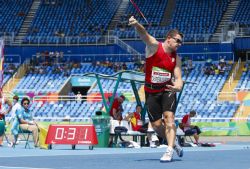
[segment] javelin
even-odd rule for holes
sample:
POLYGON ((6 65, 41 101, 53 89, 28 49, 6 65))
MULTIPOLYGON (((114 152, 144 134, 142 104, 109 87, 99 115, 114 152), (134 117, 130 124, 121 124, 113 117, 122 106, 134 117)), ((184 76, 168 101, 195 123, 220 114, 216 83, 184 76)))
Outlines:
POLYGON ((141 12, 139 8, 133 0, 130 0, 130 1, 136 10, 138 12, 139 12, 142 17, 143 17, 147 24, 149 24, 149 23, 142 12, 141 12))

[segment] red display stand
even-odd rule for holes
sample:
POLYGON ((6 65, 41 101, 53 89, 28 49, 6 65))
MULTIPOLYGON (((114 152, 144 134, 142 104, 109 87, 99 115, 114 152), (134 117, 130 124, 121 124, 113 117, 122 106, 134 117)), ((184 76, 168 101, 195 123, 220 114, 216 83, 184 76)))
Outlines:
POLYGON ((48 131, 48 132, 45 143, 48 144, 49 144, 49 149, 51 149, 53 144, 67 144, 72 145, 72 149, 75 149, 75 146, 78 144, 85 145, 89 145, 89 149, 93 149, 93 145, 99 144, 98 143, 97 137, 94 125, 66 125, 62 124, 64 125, 50 125, 48 131))

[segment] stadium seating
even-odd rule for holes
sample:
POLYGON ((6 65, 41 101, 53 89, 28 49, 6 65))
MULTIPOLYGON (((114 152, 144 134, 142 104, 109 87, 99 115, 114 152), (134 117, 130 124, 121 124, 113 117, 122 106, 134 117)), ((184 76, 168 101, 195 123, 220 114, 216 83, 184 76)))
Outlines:
MULTIPOLYGON (((59 66, 58 65, 50 66, 45 67, 40 65, 37 69, 43 68, 43 73, 39 73, 39 69, 37 72, 31 72, 24 76, 18 84, 13 91, 14 93, 25 94, 30 92, 38 94, 39 93, 55 93, 59 91, 68 78, 69 78, 70 74, 81 74, 89 72, 92 72, 104 74, 114 74, 115 72, 114 68, 109 68, 108 66, 98 65, 94 66, 90 63, 81 63, 79 67, 72 67, 69 74, 67 75, 62 71, 61 70, 57 73, 55 73, 55 67, 59 66)), ((138 68, 138 67, 133 64, 129 63, 128 65, 127 63, 127 69, 130 70, 134 70, 138 68)), ((128 85, 124 85, 125 90, 127 88, 131 89, 128 85)), ((119 70, 122 70, 122 66, 121 64, 119 70)), ((113 85, 116 83, 112 81, 113 85)), ((109 88, 107 85, 105 87, 109 88)), ((94 88, 93 90, 94 90, 98 88, 94 88)), ((64 66, 60 66, 58 67, 62 67, 64 66)))
POLYGON ((8 82, 8 81, 14 74, 17 70, 17 69, 20 65, 20 63, 6 63, 5 61, 4 66, 4 73, 3 78, 4 76, 3 80, 3 84, 7 84, 5 83, 8 82))
POLYGON ((1 3, 0 18, 0 37, 4 35, 17 35, 21 27, 26 15, 27 15, 29 10, 31 6, 33 1, 31 0, 21 0, 23 1, 15 0, 7 1, 1 0, 0 3, 1 3))
MULTIPOLYGON (((205 64, 204 62, 200 63, 195 63, 194 68, 188 76, 184 76, 184 79, 187 81, 183 90, 177 110, 176 115, 177 118, 180 118, 192 110, 196 110, 198 113, 198 118, 225 118, 223 117, 229 118, 233 117, 240 104, 241 103, 235 102, 217 102, 217 93, 221 90, 229 74, 228 70, 224 75, 218 74, 220 75, 204 75, 202 70, 205 64), (196 83, 189 83, 187 82, 195 82, 196 83)), ((231 121, 227 119, 221 119, 206 119, 205 121, 211 122, 212 121, 231 121)), ((195 121, 203 121, 205 120, 198 119, 195 121)), ((232 68, 229 66, 229 70, 232 68)))
POLYGON ((250 12, 249 14, 250 8, 250 1, 248 0, 240 0, 239 4, 235 13, 234 14, 233 18, 232 19, 233 22, 237 22, 241 25, 240 26, 246 27, 247 25, 249 28, 250 24, 250 12))
MULTIPOLYGON (((50 121, 55 119, 51 119, 51 116, 60 120, 67 116, 71 117, 72 118, 88 118, 94 115, 96 111, 100 110, 102 107, 102 103, 100 102, 83 102, 83 103, 76 101, 72 100, 70 101, 61 101, 54 103, 56 102, 41 102, 43 101, 33 102, 33 103, 30 109, 34 113, 34 117, 39 120, 44 121, 50 121)), ((82 121, 79 119, 74 119, 74 121, 82 121)))
MULTIPOLYGON (((194 62, 193 68, 188 75, 184 75, 184 78, 187 82, 184 87, 176 113, 176 117, 179 118, 183 117, 185 114, 194 109, 198 112, 198 118, 220 118, 218 119, 197 119, 196 122, 203 121, 208 121, 206 122, 214 121, 219 122, 226 121, 230 121, 227 119, 219 119, 222 118, 229 118, 233 117, 240 104, 239 102, 217 102, 217 94, 222 88, 229 74, 227 70, 224 75, 204 75, 203 68, 206 62, 194 62), (196 84, 188 83, 189 82, 196 82, 196 84)), ((57 101, 59 102, 51 101, 53 102, 45 101, 36 101, 32 104, 31 108, 36 118, 47 121, 43 118, 53 117, 63 118, 68 115, 72 118, 76 118, 74 121, 81 121, 77 118, 84 118, 90 117, 94 115, 96 111, 103 109, 103 103, 100 101, 86 101, 80 102, 73 99, 70 101, 57 101)), ((101 79, 101 83, 103 88, 104 93, 112 93, 115 85, 115 81, 106 79, 101 79)), ((124 111, 124 115, 129 112, 133 112, 137 103, 128 98, 123 104, 124 111)), ((132 89, 130 84, 125 82, 121 82, 119 86, 117 93, 132 93, 132 89)), ((44 83, 47 84, 46 78, 40 75, 29 75, 21 81, 23 83, 32 81, 36 83, 40 84, 39 80, 35 80, 35 77, 41 78, 44 83)), ((94 70, 93 66, 85 64, 85 67, 78 70, 76 69, 72 70, 73 73, 77 72, 86 71, 93 69, 94 70)), ((88 95, 100 92, 97 85, 88 90, 88 95)), ((27 90, 32 87, 25 87, 19 84, 20 90, 27 90)), ((43 91, 43 87, 37 87, 33 84, 35 89, 31 89, 34 90, 43 91)), ((138 91, 140 89, 141 85, 138 84, 137 87, 138 91)), ((62 79, 62 83, 66 80, 62 79)), ((33 86, 30 83, 29 86, 33 86)), ((231 69, 231 66, 228 67, 231 69)))
MULTIPOLYGON (((113 1, 109 0, 92 0, 88 5, 87 1, 77 0, 61 0, 54 4, 41 3, 27 35, 24 40, 24 43, 58 44, 63 43, 75 44, 92 42, 94 43, 100 40, 100 36, 105 34, 122 0, 113 1)), ((168 26, 162 24, 166 8, 169 1, 165 0, 147 0, 139 1, 135 0, 140 9, 144 14, 150 24, 146 24, 144 19, 140 16, 133 5, 129 3, 125 11, 125 15, 121 16, 121 20, 113 34, 124 39, 129 39, 138 36, 133 28, 127 26, 128 18, 133 14, 143 24, 152 35, 158 38, 163 38, 168 30, 173 28, 177 28, 185 34, 185 41, 191 41, 202 42, 207 40, 213 34, 225 11, 230 0, 211 1, 203 0, 176 0, 176 5, 173 11, 173 19, 168 26)), ((198 113, 198 117, 203 118, 232 117, 239 106, 239 102, 217 102, 217 94, 222 88, 228 77, 228 71, 223 75, 205 75, 202 71, 204 62, 196 62, 194 68, 188 75, 183 77, 187 81, 196 82, 199 84, 186 84, 181 97, 177 110, 176 116, 180 118, 194 108, 198 113)), ((32 93, 39 94, 58 93, 68 79, 71 74, 82 74, 88 72, 93 72, 105 74, 113 74, 118 70, 102 65, 93 65, 93 63, 80 63, 80 67, 74 67, 66 74, 61 72, 57 73, 53 72, 54 68, 49 66, 45 68, 47 73, 38 73, 31 72, 25 75, 13 91, 13 93, 22 94, 32 93)), ((67 115, 71 117, 91 117, 93 113, 103 107, 100 101, 91 102, 85 101, 81 103, 74 101, 45 102, 35 101, 32 105, 32 110, 36 117, 63 117, 67 115)), ((18 0, 6 1, 0 1, 2 8, 0 22, 0 30, 8 34, 17 34, 32 4, 33 0, 16 1, 18 0)), ((249 0, 241 0, 232 20, 240 23, 240 26, 249 26, 249 0)), ((249 71, 243 73, 241 80, 236 88, 250 88, 249 77, 249 71)), ((101 82, 105 93, 109 93, 115 87, 115 81, 102 79, 101 82)), ((120 83, 117 93, 131 93, 132 89, 129 83, 120 83)), ((134 111, 136 103, 133 101, 124 101, 124 113, 134 111)), ((100 92, 97 85, 88 90, 88 95, 95 94, 100 92)), ((94 58, 99 61, 111 60, 112 56, 108 57, 99 56, 94 58)), ((128 64, 128 70, 138 70, 139 68, 133 64, 128 64)), ((4 84, 13 75, 8 73, 4 75, 4 84)), ((201 56, 199 60, 204 60, 205 56, 201 56)), ((138 91, 142 85, 136 85, 138 91)), ((88 60, 86 56, 85 61, 91 62, 94 60, 88 60)), ((210 118, 206 121, 213 121, 210 118)), ((0 36, 4 34, 0 32, 0 36)))
POLYGON ((201 0, 203 1, 189 0, 178 0, 176 3, 176 7, 173 18, 174 18, 171 25, 172 28, 177 28, 185 34, 185 41, 193 41, 195 37, 196 41, 204 41, 206 37, 208 39, 210 35, 214 33, 217 26, 222 17, 223 13, 226 9, 227 8, 228 0, 214 1, 209 1, 201 0))
MULTIPOLYGON (((121 4, 121 0, 114 1, 108 0, 99 1, 99 0, 86 1, 78 0, 69 1, 65 0, 61 0, 54 3, 41 3, 33 19, 26 36, 23 40, 23 43, 58 44, 68 44, 95 43, 100 41, 102 36, 108 31, 108 27, 121 4)), ((120 22, 112 34, 124 39, 130 39, 138 36, 134 30, 127 25, 129 16, 134 15, 141 23, 145 25, 150 34, 158 38, 164 38, 167 30, 177 28, 185 34, 185 41, 192 41, 200 42, 207 41, 215 31, 221 19, 223 14, 226 10, 230 0, 211 1, 201 0, 179 0, 175 1, 175 9, 173 10, 171 24, 162 23, 168 2, 167 0, 146 0, 142 1, 135 1, 142 12, 143 12, 149 23, 148 25, 130 2, 129 2, 124 15, 121 15, 120 22)), ((14 0, 10 1, 1 1, 2 8, 1 13, 0 36, 12 36, 17 35, 30 9, 33 2, 32 0, 27 0, 21 1, 14 0)), ((231 20, 234 22, 238 22, 241 27, 249 27, 249 0, 241 0, 231 20)), ((245 30, 249 33, 249 29, 245 30)))
MULTIPOLYGON (((69 44, 90 43, 95 43, 101 40, 101 36, 105 34, 108 30, 108 27, 121 3, 121 0, 114 1, 108 0, 98 1, 100 0, 93 0, 88 3, 87 1, 77 0, 69 1, 65 0, 61 0, 53 4, 41 3, 31 24, 27 35, 23 40, 24 43, 57 44, 65 43, 69 44)), ((198 42, 207 41, 215 31, 216 28, 228 6, 229 0, 212 1, 200 0, 202 1, 192 0, 177 0, 170 25, 164 25, 162 22, 168 2, 167 0, 153 0, 146 0, 142 1, 135 1, 142 12, 143 12, 149 23, 148 25, 143 18, 139 14, 133 5, 129 2, 124 15, 121 16, 120 21, 113 34, 124 39, 130 39, 138 36, 133 28, 127 26, 129 16, 135 15, 138 20, 147 27, 149 33, 158 38, 164 38, 167 30, 177 28, 185 34, 185 41, 194 41, 198 42)), ((21 3, 18 1, 3 1, 3 10, 1 20, 1 30, 0 35, 12 34, 13 32, 16 36, 20 29, 25 17, 29 11, 33 1, 31 0, 26 0, 21 3)), ((239 22, 241 26, 249 26, 249 4, 248 0, 241 0, 237 9, 232 19, 233 22, 239 22)))
POLYGON ((101 34, 102 35, 107 28, 121 1, 121 0, 112 1, 110 0, 92 0, 90 4, 87 4, 86 1, 78 0, 74 0, 70 1, 66 0, 61 0, 59 4, 50 4, 42 3, 38 10, 34 19, 31 26, 28 36, 24 39, 24 43, 50 43, 54 44, 63 43, 70 43, 74 44, 78 43, 91 42, 93 43, 99 40, 101 34))
MULTIPOLYGON (((165 10, 167 5, 168 0, 162 1, 163 0, 157 1, 154 0, 154 3, 152 3, 152 0, 145 0, 143 1, 135 1, 137 5, 138 7, 139 5, 141 12, 142 10, 144 14, 150 24, 150 26, 153 26, 154 28, 159 26, 164 15, 165 10)), ((125 15, 121 16, 120 21, 114 31, 114 35, 118 36, 118 37, 127 39, 136 37, 138 36, 135 32, 133 28, 129 27, 127 25, 129 17, 132 15, 136 17, 136 20, 137 18, 139 22, 146 26, 149 26, 146 22, 143 17, 141 17, 135 8, 132 4, 130 2, 125 12, 125 15), (123 29, 126 28, 126 30, 123 29)), ((151 34, 151 32, 153 31, 149 30, 151 34)))
POLYGON ((63 85, 68 77, 64 76, 63 73, 55 74, 53 74, 51 69, 52 68, 48 67, 47 72, 47 74, 29 74, 21 79, 21 80, 18 84, 13 91, 14 93, 25 94, 31 92, 38 94, 39 93, 54 93, 58 91, 63 85))
MULTIPOLYGON (((176 28, 185 34, 185 41, 195 41, 199 42, 203 41, 208 40, 210 36, 214 33, 217 26, 222 17, 223 13, 226 9, 229 1, 227 0, 223 0, 219 2, 215 1, 209 1, 201 0, 203 1, 191 0, 177 0, 175 10, 174 10, 171 24, 168 26, 160 26, 160 22, 162 18, 161 16, 165 9, 166 3, 162 4, 161 8, 156 6, 158 15, 154 15, 154 12, 151 16, 151 13, 147 8, 150 8, 151 3, 144 3, 139 5, 142 9, 146 8, 143 12, 151 24, 150 26, 145 25, 150 34, 158 38, 164 38, 166 34, 166 30, 176 28), (154 19, 158 16, 160 16, 156 19, 154 19)), ((133 28, 126 28, 126 30, 122 30, 118 27, 115 31, 115 35, 119 37, 124 39, 133 38, 139 36, 135 32, 133 28)), ((145 24, 145 21, 139 16, 136 17, 141 23, 145 24)), ((132 10, 127 10, 128 17, 132 13, 132 10)), ((128 9, 130 9, 132 5, 130 5, 128 9)), ((154 4, 157 5, 157 3, 154 4)))
POLYGON ((81 64, 80 68, 72 68, 71 73, 72 74, 77 74, 91 72, 99 73, 104 74, 113 74, 114 72, 115 71, 111 68, 103 66, 93 66, 92 64, 86 63, 81 63, 81 64))
POLYGON ((250 71, 249 70, 247 71, 242 73, 242 75, 236 87, 236 89, 240 90, 239 89, 245 90, 243 89, 250 89, 250 71))

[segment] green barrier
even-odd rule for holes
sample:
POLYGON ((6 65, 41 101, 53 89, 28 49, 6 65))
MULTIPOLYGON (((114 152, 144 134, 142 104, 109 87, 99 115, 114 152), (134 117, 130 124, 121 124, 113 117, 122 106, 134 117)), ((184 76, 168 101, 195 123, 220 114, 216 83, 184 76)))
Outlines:
POLYGON ((249 136, 250 134, 250 123, 248 122, 198 122, 193 124, 199 126, 202 131, 201 135, 206 136, 249 136))
MULTIPOLYGON (((49 128, 49 125, 54 124, 66 124, 69 125, 67 124, 78 125, 76 124, 84 125, 82 124, 87 125, 91 124, 93 123, 89 121, 87 122, 82 121, 80 122, 70 122, 60 121, 44 122, 38 121, 38 125, 41 125, 45 128, 49 128)), ((12 124, 7 123, 6 126, 7 126, 6 129, 5 133, 10 134, 11 134, 11 130, 10 132, 12 124)))
POLYGON ((0 135, 1 137, 4 133, 5 129, 5 121, 4 120, 0 120, 0 135))
MULTIPOLYGON (((97 136, 98 138, 98 144, 94 146, 97 147, 108 147, 109 142, 110 130, 110 116, 106 115, 102 115, 105 113, 101 113, 100 115, 96 115, 92 117, 92 120, 95 127, 97 136)), ((97 112, 96 114, 98 114, 97 112)))
MULTIPOLYGON (((204 136, 250 136, 250 123, 248 122, 197 122, 191 124, 197 125, 201 128, 202 132, 201 135, 204 136)), ((108 145, 109 136, 110 124, 110 117, 107 115, 102 115, 97 115, 92 118, 92 120, 95 126, 98 138, 98 143, 99 141, 98 147, 107 147, 108 145)), ((51 124, 68 124, 70 123, 68 122, 39 122, 39 124, 44 126, 48 126, 51 124)), ((3 134, 4 128, 4 124, 3 120, 0 120, 0 135, 3 134)), ((7 128, 6 133, 8 134, 12 133, 10 131, 11 125, 10 126, 7 122, 7 128)), ((71 122, 70 124, 88 124, 90 123, 76 122, 71 122)))

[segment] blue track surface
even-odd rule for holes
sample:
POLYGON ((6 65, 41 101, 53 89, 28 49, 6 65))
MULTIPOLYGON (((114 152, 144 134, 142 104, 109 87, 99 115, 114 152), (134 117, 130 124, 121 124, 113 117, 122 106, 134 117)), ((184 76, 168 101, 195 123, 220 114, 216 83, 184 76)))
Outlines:
POLYGON ((195 169, 250 169, 250 143, 244 144, 222 144, 215 147, 184 147, 184 157, 180 158, 175 155, 173 162, 167 163, 160 163, 159 159, 164 152, 166 148, 141 148, 137 149, 133 148, 94 148, 94 150, 88 150, 88 146, 80 146, 76 147, 76 150, 71 150, 69 146, 56 146, 51 150, 29 149, 24 149, 22 145, 18 145, 15 149, 4 147, 0 148, 0 169, 68 169, 108 169, 112 168, 127 169, 146 169, 150 168, 163 169, 169 168, 174 169, 188 168, 195 169))

